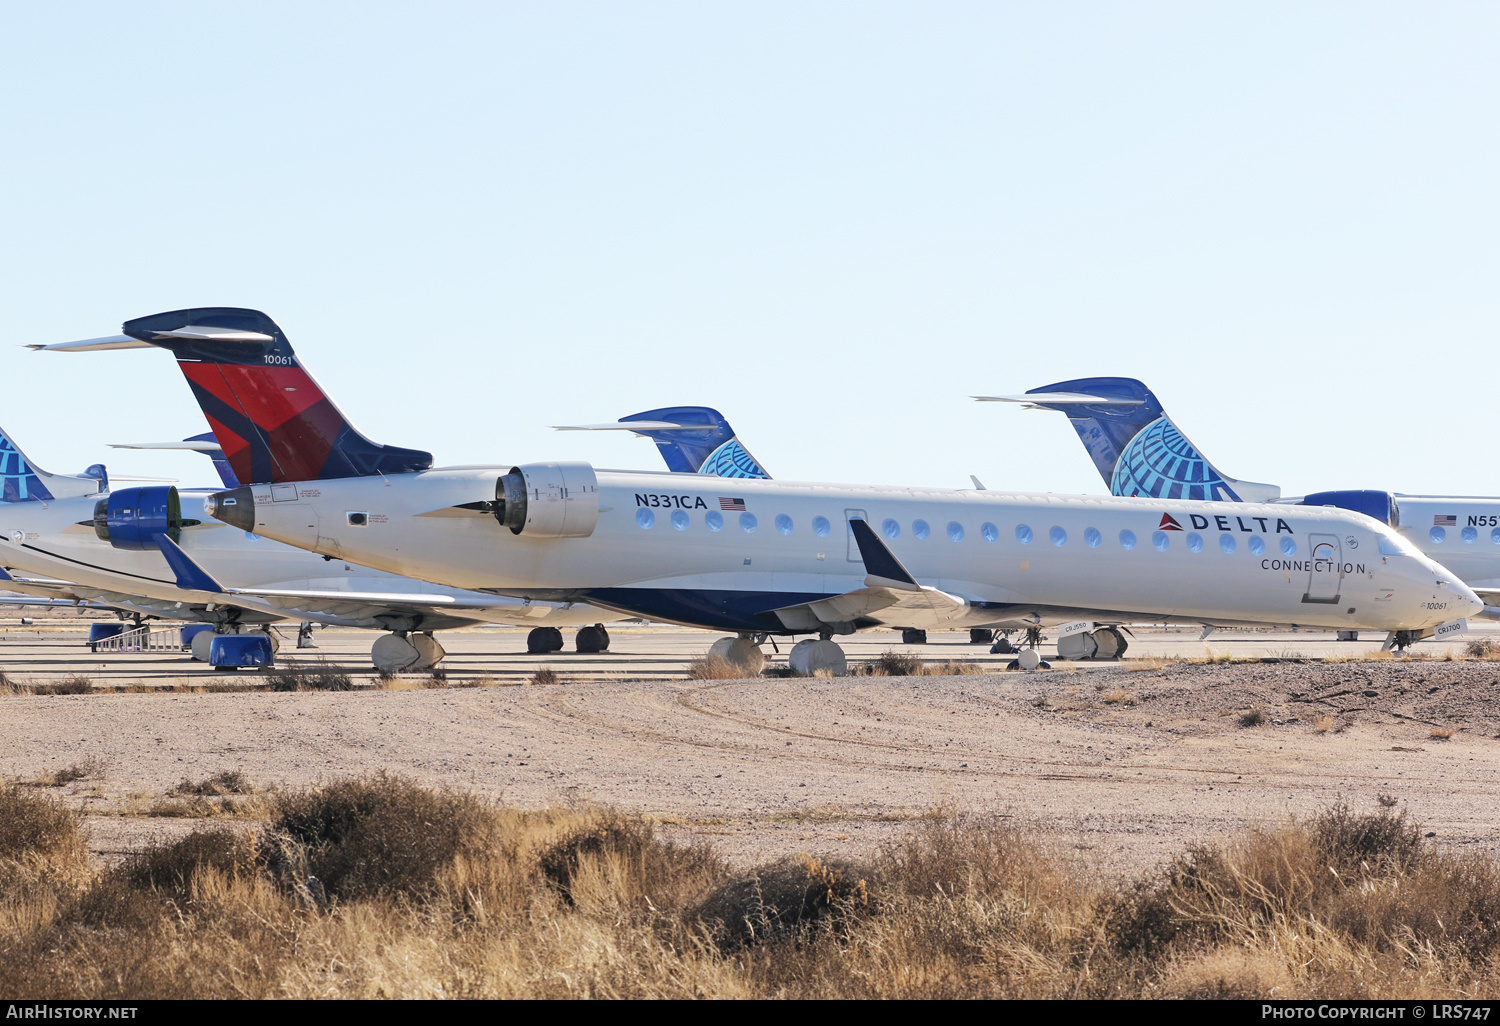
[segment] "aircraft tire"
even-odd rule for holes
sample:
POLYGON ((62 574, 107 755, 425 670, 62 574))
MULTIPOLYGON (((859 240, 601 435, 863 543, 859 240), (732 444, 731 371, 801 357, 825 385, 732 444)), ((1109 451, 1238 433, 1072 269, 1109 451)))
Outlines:
POLYGON ((1094 658, 1100 660, 1113 660, 1118 659, 1128 645, 1124 635, 1115 627, 1105 627, 1094 630, 1093 635, 1097 650, 1094 658))
POLYGON ((204 662, 209 660, 212 641, 215 635, 214 631, 200 631, 191 639, 190 648, 192 659, 204 662))
POLYGON ((417 651, 419 659, 408 668, 415 671, 430 670, 438 665, 446 656, 446 652, 441 645, 432 635, 423 633, 409 635, 407 639, 417 651))
POLYGON ((421 657, 419 650, 410 640, 393 633, 378 637, 371 648, 371 661, 380 673, 395 673, 413 667, 421 657))
POLYGON ((918 645, 927 643, 927 631, 920 629, 902 629, 902 643, 908 645, 918 645))
POLYGON ((718 657, 737 670, 744 672, 746 677, 758 676, 764 664, 765 657, 760 648, 748 640, 739 638, 720 638, 709 649, 709 655, 718 657))
POLYGON ((577 632, 575 640, 576 651, 585 654, 603 653, 608 650, 609 640, 607 632, 600 625, 582 627, 577 632))
POLYGON ((559 651, 563 648, 563 641, 561 631, 554 627, 538 627, 529 632, 527 640, 527 654, 544 654, 559 651))
POLYGON ((1090 632, 1079 632, 1059 638, 1057 644, 1058 658, 1073 661, 1079 661, 1092 659, 1098 651, 1098 645, 1096 640, 1090 632))
POLYGON ((970 628, 970 644, 989 644, 993 642, 995 633, 992 629, 976 628, 970 628))
POLYGON ((990 649, 990 654, 1010 654, 1016 651, 1006 636, 997 636, 994 642, 990 649))
POLYGON ((841 647, 830 640, 803 639, 794 646, 788 656, 788 665, 798 676, 811 677, 821 674, 829 676, 841 676, 847 673, 847 659, 841 647))

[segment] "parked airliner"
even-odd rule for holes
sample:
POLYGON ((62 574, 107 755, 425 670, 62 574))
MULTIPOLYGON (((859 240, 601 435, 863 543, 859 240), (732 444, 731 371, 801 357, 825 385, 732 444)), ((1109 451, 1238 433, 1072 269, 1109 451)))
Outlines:
MULTIPOLYGON (((126 321, 120 342, 146 342, 173 352, 242 486, 210 495, 203 510, 228 524, 326 555, 460 588, 532 601, 583 602, 684 625, 736 632, 747 647, 770 635, 813 635, 793 651, 799 669, 840 668, 844 657, 831 638, 868 627, 1021 627, 1076 619, 1361 628, 1414 636, 1479 611, 1481 603, 1464 584, 1381 523, 1335 508, 804 483, 601 470, 582 462, 435 468, 430 452, 373 443, 351 426, 306 372, 275 321, 255 310, 201 307, 126 321)), ((186 582, 194 578, 193 560, 163 531, 152 537, 186 582)))
POLYGON ((1160 498, 1217 499, 1233 502, 1272 501, 1309 506, 1332 506, 1364 513, 1392 527, 1424 554, 1452 571, 1488 603, 1484 615, 1500 619, 1500 497, 1411 495, 1381 490, 1330 490, 1284 499, 1278 486, 1231 479, 1210 462, 1171 419, 1150 389, 1138 379, 1119 377, 1089 377, 1054 383, 1014 396, 976 397, 982 401, 1003 401, 1065 413, 1113 495, 1160 498))

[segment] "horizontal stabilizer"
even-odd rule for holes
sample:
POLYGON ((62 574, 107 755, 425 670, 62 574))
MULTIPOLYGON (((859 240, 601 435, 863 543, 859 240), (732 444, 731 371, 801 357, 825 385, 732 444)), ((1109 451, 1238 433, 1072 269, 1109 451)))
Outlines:
POLYGON ((125 449, 146 450, 183 450, 201 452, 215 452, 219 450, 218 444, 213 441, 199 440, 188 440, 177 442, 143 443, 110 443, 109 447, 125 449))
POLYGON ((273 335, 254 331, 199 325, 188 325, 176 329, 151 331, 153 339, 162 340, 174 339, 178 340, 261 344, 276 342, 273 335))
POLYGON ((1009 402, 1025 404, 1031 409, 1045 409, 1052 405, 1136 406, 1145 404, 1144 399, 1070 392, 1039 392, 1019 395, 1001 396, 972 396, 976 401, 995 402, 1009 402))
POLYGON ((126 335, 111 336, 78 340, 45 345, 33 344, 25 347, 34 351, 87 352, 126 349, 153 348, 151 344, 126 335))
POLYGON ((641 421, 630 423, 618 422, 584 425, 554 425, 553 429, 561 431, 611 431, 615 430, 630 431, 648 438, 648 431, 684 431, 703 430, 702 425, 690 425, 661 421, 641 421))

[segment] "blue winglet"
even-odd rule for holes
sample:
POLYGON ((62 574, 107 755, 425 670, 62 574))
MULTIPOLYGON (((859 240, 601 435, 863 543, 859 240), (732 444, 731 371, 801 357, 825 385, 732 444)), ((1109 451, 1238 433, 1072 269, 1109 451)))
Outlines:
POLYGON ((849 523, 869 577, 879 578, 881 582, 900 588, 913 589, 920 588, 915 579, 878 537, 868 523, 860 519, 851 519, 849 523))
POLYGON ((228 590, 197 564, 175 543, 166 534, 158 534, 153 537, 157 545, 176 577, 177 586, 181 589, 214 593, 223 593, 228 590))
POLYGON ((14 582, 14 578, 2 567, 0 567, 0 581, 14 582))

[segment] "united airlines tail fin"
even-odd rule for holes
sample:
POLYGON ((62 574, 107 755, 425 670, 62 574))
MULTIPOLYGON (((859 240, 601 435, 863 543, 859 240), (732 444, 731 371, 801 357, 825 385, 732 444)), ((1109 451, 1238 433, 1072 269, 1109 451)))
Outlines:
POLYGON ((42 501, 96 494, 108 489, 107 479, 102 465, 93 466, 83 475, 75 476, 50 474, 37 468, 4 431, 0 429, 0 502, 42 501))
POLYGON ((1212 465, 1169 418, 1152 392, 1139 380, 1121 377, 1093 377, 1059 382, 1012 396, 974 397, 981 400, 1025 403, 1026 408, 1056 410, 1065 413, 1113 495, 1179 499, 1261 502, 1281 497, 1278 486, 1232 479, 1212 465))
POLYGON ((195 308, 157 314, 125 322, 122 335, 42 347, 76 352, 153 345, 173 352, 236 478, 243 484, 270 483, 393 474, 423 470, 433 465, 430 452, 377 444, 359 433, 302 367, 287 339, 273 320, 260 311, 238 308, 195 308))
POLYGON ((697 473, 729 478, 747 478, 770 479, 769 475, 737 438, 727 419, 715 409, 701 406, 678 406, 651 410, 627 416, 614 423, 586 425, 558 426, 556 430, 627 430, 655 442, 670 471, 682 473, 697 473))

